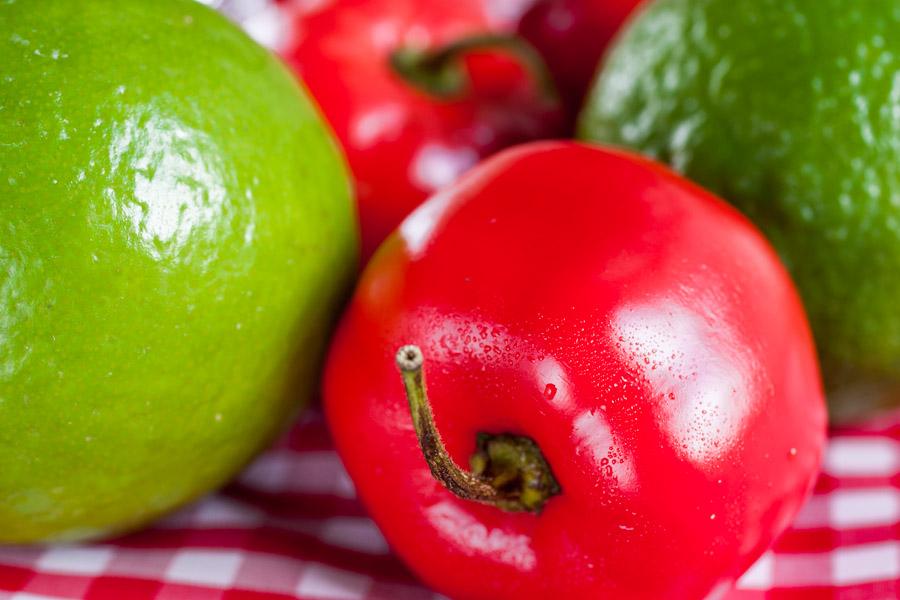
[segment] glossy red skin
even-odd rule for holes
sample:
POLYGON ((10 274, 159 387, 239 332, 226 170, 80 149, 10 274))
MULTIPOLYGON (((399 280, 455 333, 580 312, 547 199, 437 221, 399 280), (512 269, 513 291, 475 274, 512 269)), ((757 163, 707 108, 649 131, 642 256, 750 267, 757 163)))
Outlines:
POLYGON ((812 340, 798 297, 775 255, 757 231, 731 207, 654 163, 615 151, 550 141, 509 150, 491 159, 414 212, 380 249, 365 271, 331 349, 324 382, 325 409, 339 451, 363 501, 393 547, 425 582, 454 598, 593 598, 616 599, 702 598, 731 584, 792 520, 814 481, 825 440, 825 411, 812 340), (432 478, 417 444, 393 353, 407 342, 421 345, 436 424, 456 464, 467 465, 478 432, 522 434, 537 441, 563 489, 540 514, 512 513, 456 498, 432 478))
POLYGON ((559 104, 539 88, 531 74, 507 54, 483 52, 469 55, 465 62, 472 82, 467 93, 456 99, 443 100, 424 94, 396 76, 389 64, 389 55, 399 47, 435 48, 465 37, 492 31, 480 0, 457 0, 438 2, 415 0, 327 0, 306 12, 296 8, 295 21, 296 40, 282 54, 310 89, 341 142, 356 181, 364 257, 368 257, 409 212, 439 188, 452 182, 463 172, 483 158, 503 148, 526 140, 562 136, 563 122, 559 104))
POLYGON ((486 15, 493 26, 501 30, 514 30, 523 15, 535 5, 539 0, 480 0, 486 15))
POLYGON ((572 122, 577 115, 605 50, 622 26, 642 0, 539 0, 522 18, 518 26, 519 33, 537 48, 551 70, 572 122))

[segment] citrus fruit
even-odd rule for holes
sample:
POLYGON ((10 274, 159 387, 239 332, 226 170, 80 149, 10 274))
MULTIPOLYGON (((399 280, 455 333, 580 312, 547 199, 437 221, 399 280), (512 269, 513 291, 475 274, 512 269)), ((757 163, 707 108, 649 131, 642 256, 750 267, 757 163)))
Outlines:
POLYGON ((5 0, 0 11, 0 543, 95 538, 133 528, 225 482, 277 432, 312 391, 331 320, 354 272, 357 241, 347 176, 332 139, 301 88, 276 60, 215 12, 190 0, 97 0, 90 2, 5 0))
POLYGON ((875 0, 757 0, 749 3, 730 0, 661 0, 648 4, 631 23, 607 57, 581 115, 580 137, 627 146, 663 161, 735 204, 755 221, 775 245, 798 284, 815 333, 835 416, 857 412, 871 401, 891 402, 900 374, 900 180, 900 4, 875 0))

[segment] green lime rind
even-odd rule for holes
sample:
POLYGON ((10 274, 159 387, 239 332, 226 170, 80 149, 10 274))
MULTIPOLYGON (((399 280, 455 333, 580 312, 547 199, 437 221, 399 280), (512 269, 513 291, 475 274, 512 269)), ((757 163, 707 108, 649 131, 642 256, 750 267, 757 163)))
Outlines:
POLYGON ((41 0, 0 0, 0 417, 0 543, 93 538, 134 528, 225 482, 281 429, 313 392, 327 334, 355 270, 357 247, 355 220, 346 171, 330 135, 302 89, 280 63, 215 12, 190 0, 41 0))
POLYGON ((648 5, 623 33, 607 57, 580 118, 579 135, 584 139, 626 146, 665 162, 739 207, 768 235, 789 268, 802 294, 816 337, 826 382, 831 390, 877 382, 900 383, 900 201, 900 4, 878 0, 754 0, 659 0, 648 5))

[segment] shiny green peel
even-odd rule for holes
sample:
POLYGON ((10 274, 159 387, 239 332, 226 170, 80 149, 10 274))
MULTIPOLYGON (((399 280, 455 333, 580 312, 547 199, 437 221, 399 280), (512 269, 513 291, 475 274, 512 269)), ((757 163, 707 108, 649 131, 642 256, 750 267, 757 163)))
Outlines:
POLYGON ((0 543, 94 538, 135 527, 225 482, 278 432, 313 391, 327 334, 356 268, 356 227, 347 176, 332 139, 301 88, 277 61, 214 11, 190 0, 0 0, 0 543))

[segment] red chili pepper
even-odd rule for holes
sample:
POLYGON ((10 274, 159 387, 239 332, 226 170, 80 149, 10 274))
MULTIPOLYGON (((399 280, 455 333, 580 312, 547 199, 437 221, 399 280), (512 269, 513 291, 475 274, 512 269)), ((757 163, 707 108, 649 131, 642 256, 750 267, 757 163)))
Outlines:
POLYGON ((553 74, 555 83, 565 103, 571 119, 577 116, 605 49, 626 20, 642 0, 539 0, 522 18, 518 27, 520 34, 537 48, 553 74))
POLYGON ((453 598, 696 599, 727 586, 755 560, 792 519, 813 484, 824 444, 825 410, 813 343, 797 293, 771 248, 747 220, 723 202, 658 165, 625 153, 566 143, 540 143, 509 150, 484 163, 411 214, 368 265, 332 346, 324 382, 325 409, 338 449, 363 501, 393 547, 424 581, 453 598))
POLYGON ((363 254, 367 257, 397 224, 432 192, 450 183, 485 156, 522 141, 562 135, 562 113, 544 65, 531 47, 512 38, 486 35, 492 29, 479 0, 454 0, 450 2, 424 2, 420 0, 336 0, 296 13, 297 42, 282 54, 308 85, 343 146, 356 180, 362 235, 363 254))

